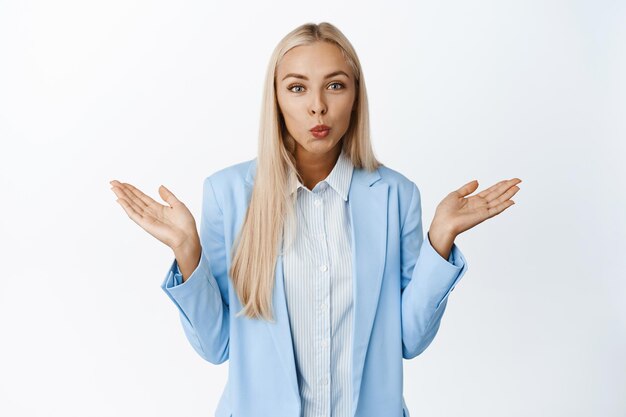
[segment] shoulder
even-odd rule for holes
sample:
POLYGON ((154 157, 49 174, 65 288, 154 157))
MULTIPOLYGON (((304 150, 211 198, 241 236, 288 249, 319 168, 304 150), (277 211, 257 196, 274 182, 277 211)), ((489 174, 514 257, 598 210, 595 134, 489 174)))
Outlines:
POLYGON ((207 176, 204 180, 205 186, 208 182, 216 189, 221 189, 224 187, 232 187, 240 184, 243 186, 247 179, 254 174, 254 169, 256 165, 256 158, 251 159, 224 167, 207 176))
POLYGON ((388 184, 391 188, 396 190, 401 197, 405 197, 412 198, 414 192, 419 193, 419 189, 415 183, 403 174, 398 171, 381 164, 378 169, 382 181, 388 184))
POLYGON ((377 168, 381 177, 380 181, 389 185, 389 198, 395 200, 398 208, 398 213, 401 219, 402 228, 408 216, 411 213, 421 219, 421 194, 417 185, 403 174, 384 165, 377 168))
POLYGON ((248 189, 246 179, 254 166, 256 162, 256 158, 240 162, 221 168, 204 178, 202 187, 203 191, 203 200, 206 205, 216 204, 222 212, 222 207, 235 207, 243 204, 247 201, 248 189))

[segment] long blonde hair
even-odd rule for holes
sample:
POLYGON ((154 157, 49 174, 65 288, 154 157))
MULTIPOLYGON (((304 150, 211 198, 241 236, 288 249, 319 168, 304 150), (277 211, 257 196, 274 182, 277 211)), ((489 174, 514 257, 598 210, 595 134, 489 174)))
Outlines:
MULTIPOLYGON (((375 158, 370 139, 368 100, 360 62, 352 45, 339 29, 326 21, 318 24, 306 23, 289 32, 278 44, 271 55, 266 74, 260 121, 257 163, 253 189, 243 224, 232 247, 233 259, 229 273, 235 290, 243 307, 237 316, 244 315, 249 318, 262 318, 273 322, 272 297, 274 287, 276 262, 282 242, 285 222, 295 225, 295 201, 297 193, 290 194, 290 184, 299 176, 294 155, 295 142, 287 130, 276 97, 276 69, 284 55, 291 49, 297 46, 310 44, 318 41, 329 42, 338 46, 354 74, 356 91, 355 102, 349 126, 340 144, 355 167, 373 171, 382 164, 375 158)), ((294 240, 291 234, 288 245, 294 240)))

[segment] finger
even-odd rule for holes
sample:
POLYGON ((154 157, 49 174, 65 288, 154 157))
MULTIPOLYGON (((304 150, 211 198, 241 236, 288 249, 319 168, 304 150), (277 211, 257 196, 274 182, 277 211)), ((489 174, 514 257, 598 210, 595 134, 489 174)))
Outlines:
POLYGON ((497 205, 502 203, 507 200, 508 200, 520 190, 520 188, 516 186, 512 186, 514 187, 509 188, 506 192, 497 198, 491 201, 488 201, 488 208, 490 207, 497 206, 497 205))
POLYGON ((489 194, 495 190, 500 186, 506 183, 510 183, 510 185, 514 185, 521 182, 521 180, 517 178, 512 178, 514 179, 500 181, 486 189, 475 195, 482 198, 486 198, 489 194))
POLYGON ((179 201, 173 193, 163 185, 162 184, 159 188, 159 193, 162 199, 165 201, 172 207, 177 203, 179 202, 179 201))
POLYGON ((494 217, 494 216, 499 214, 509 207, 515 204, 516 203, 512 200, 508 200, 494 207, 488 208, 489 218, 494 217))
POLYGON ((514 177, 514 179, 501 181, 493 187, 491 191, 482 196, 488 203, 497 198, 510 188, 517 183, 522 181, 514 177))
POLYGON ((499 186, 507 181, 508 180, 502 180, 491 186, 482 191, 476 195, 477 197, 486 198, 486 196, 496 189, 499 186))
POLYGON ((145 208, 158 203, 138 189, 131 184, 125 182, 124 185, 128 190, 131 194, 137 198, 137 204, 143 205, 145 208))
POLYGON ((127 214, 129 218, 130 218, 136 223, 141 226, 141 224, 143 220, 143 216, 132 207, 126 200, 122 199, 115 200, 120 204, 127 214))
POLYGON ((125 202, 127 206, 132 208, 132 209, 143 217, 145 213, 144 206, 137 203, 138 200, 136 196, 126 189, 125 187, 116 186, 111 188, 119 199, 125 202))
POLYGON ((458 193, 462 196, 464 197, 470 194, 476 190, 478 186, 478 182, 477 180, 473 180, 473 181, 467 183, 455 191, 458 193))
POLYGON ((142 218, 147 214, 143 209, 143 208, 134 203, 135 202, 124 197, 120 197, 118 202, 123 203, 125 208, 132 209, 133 212, 137 214, 142 218))

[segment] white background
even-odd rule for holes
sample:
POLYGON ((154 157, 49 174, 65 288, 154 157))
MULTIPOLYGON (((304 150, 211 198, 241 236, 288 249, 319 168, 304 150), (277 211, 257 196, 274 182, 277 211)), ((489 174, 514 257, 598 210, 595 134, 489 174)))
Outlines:
POLYGON ((405 397, 412 417, 485 416, 626 416, 626 209, 626 121, 626 3, 615 1, 485 1, 371 2, 264 2, 64 1, 0 1, 0 113, 1 247, 3 282, 0 292, 0 416, 212 416, 226 380, 228 362, 215 366, 200 358, 185 339, 177 311, 160 286, 173 259, 172 251, 129 220, 109 186, 110 179, 131 183, 158 200, 157 186, 165 184, 199 217, 203 179, 216 170, 255 157, 261 96, 266 66, 274 46, 285 34, 302 23, 328 21, 338 26, 353 43, 362 62, 369 95, 374 148, 381 161, 416 182, 422 193, 425 232, 441 198, 472 179, 480 181, 479 191, 502 179, 522 178, 515 206, 459 236, 456 241, 470 267, 451 297, 438 334, 428 350, 405 364, 405 397))

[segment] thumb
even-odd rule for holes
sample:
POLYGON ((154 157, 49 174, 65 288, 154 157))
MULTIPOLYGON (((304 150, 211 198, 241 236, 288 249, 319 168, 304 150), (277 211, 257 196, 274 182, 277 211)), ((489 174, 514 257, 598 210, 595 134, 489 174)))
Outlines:
POLYGON ((460 188, 455 191, 460 194, 464 197, 470 194, 476 190, 479 184, 477 180, 473 180, 473 181, 467 183, 460 188))
POLYGON ((163 185, 162 184, 159 188, 159 194, 164 201, 166 201, 172 208, 176 203, 180 202, 179 201, 173 193, 163 185))

